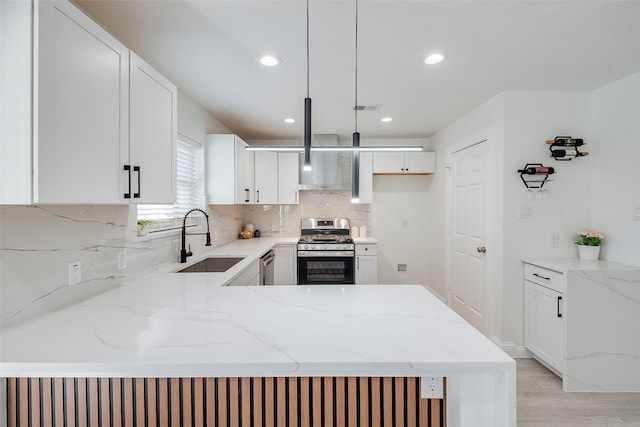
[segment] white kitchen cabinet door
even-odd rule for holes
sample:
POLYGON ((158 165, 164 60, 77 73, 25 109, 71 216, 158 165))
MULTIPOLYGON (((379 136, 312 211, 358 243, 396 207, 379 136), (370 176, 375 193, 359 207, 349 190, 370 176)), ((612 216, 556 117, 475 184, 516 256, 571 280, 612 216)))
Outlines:
POLYGON ((373 155, 373 173, 384 174, 399 174, 404 172, 404 152, 375 152, 373 155))
POLYGON ((524 280, 524 322, 525 328, 524 332, 525 346, 551 367, 562 373, 564 372, 564 355, 565 333, 564 307, 563 294, 529 281, 524 280))
POLYGON ((274 266, 274 285, 297 285, 297 268, 296 245, 292 244, 293 245, 276 245, 274 248, 275 255, 274 266))
POLYGON ((266 151, 257 151, 254 153, 255 161, 254 171, 255 173, 255 204, 278 204, 278 153, 266 151))
POLYGON ((132 179, 130 190, 128 181, 125 185, 126 192, 131 193, 131 201, 136 203, 173 204, 176 199, 176 155, 177 133, 177 88, 144 61, 132 52, 130 58, 130 157, 127 163, 133 168, 139 168, 131 171, 132 179))
POLYGON ((300 155, 297 153, 277 153, 278 159, 278 204, 299 204, 299 163, 300 155))
POLYGON ((373 181, 373 152, 360 152, 359 179, 359 203, 364 204, 370 204, 373 200, 373 191, 372 187, 373 181))
POLYGON ((34 72, 35 93, 34 118, 34 170, 33 203, 126 203, 121 189, 122 167, 128 157, 129 129, 129 50, 72 4, 60 1, 34 2, 39 25, 34 35, 38 68, 34 72))
POLYGON ((378 284, 377 263, 377 244, 355 244, 355 284, 378 284))
POLYGON ((253 174, 253 154, 245 150, 247 144, 238 136, 231 134, 212 134, 207 136, 206 154, 206 189, 209 204, 253 204, 254 191, 253 174))
POLYGON ((373 174, 429 174, 435 172, 435 153, 431 152, 375 152, 373 156, 373 174))
POLYGON ((435 172, 435 152, 405 152, 405 168, 404 172, 411 174, 426 174, 435 172))

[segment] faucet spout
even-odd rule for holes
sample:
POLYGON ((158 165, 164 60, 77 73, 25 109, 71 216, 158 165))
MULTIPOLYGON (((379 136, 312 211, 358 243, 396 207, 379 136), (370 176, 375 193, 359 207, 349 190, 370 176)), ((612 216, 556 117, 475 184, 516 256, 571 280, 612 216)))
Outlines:
POLYGON ((186 263, 187 258, 193 255, 192 251, 186 249, 186 222, 187 218, 191 213, 196 211, 201 213, 205 216, 207 224, 206 241, 205 246, 211 246, 211 241, 209 225, 209 216, 203 209, 195 208, 188 211, 185 215, 183 219, 183 223, 181 233, 181 244, 180 259, 180 263, 186 263))

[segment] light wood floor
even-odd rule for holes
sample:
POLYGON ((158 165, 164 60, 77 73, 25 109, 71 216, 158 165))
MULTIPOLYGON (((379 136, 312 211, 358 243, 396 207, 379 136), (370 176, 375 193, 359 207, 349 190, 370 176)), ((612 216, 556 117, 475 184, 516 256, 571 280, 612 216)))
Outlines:
POLYGON ((516 359, 517 369, 517 427, 569 427, 640 426, 640 393, 566 393, 562 391, 561 379, 548 370, 534 359, 516 359))

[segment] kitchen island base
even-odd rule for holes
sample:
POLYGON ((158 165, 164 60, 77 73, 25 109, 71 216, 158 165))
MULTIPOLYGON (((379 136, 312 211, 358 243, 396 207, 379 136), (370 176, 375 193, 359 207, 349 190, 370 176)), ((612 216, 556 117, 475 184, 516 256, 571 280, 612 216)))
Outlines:
POLYGON ((7 401, 8 427, 33 426, 251 426, 403 426, 446 427, 446 399, 421 399, 420 378, 392 377, 246 377, 239 378, 8 378, 7 383, 7 401))

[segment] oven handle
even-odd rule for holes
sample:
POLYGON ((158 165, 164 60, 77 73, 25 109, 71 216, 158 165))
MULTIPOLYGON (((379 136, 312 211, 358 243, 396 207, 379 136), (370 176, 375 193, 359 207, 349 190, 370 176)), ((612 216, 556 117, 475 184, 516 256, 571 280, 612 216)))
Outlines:
POLYGON ((297 256, 301 258, 308 257, 355 257, 354 251, 298 251, 297 256))

